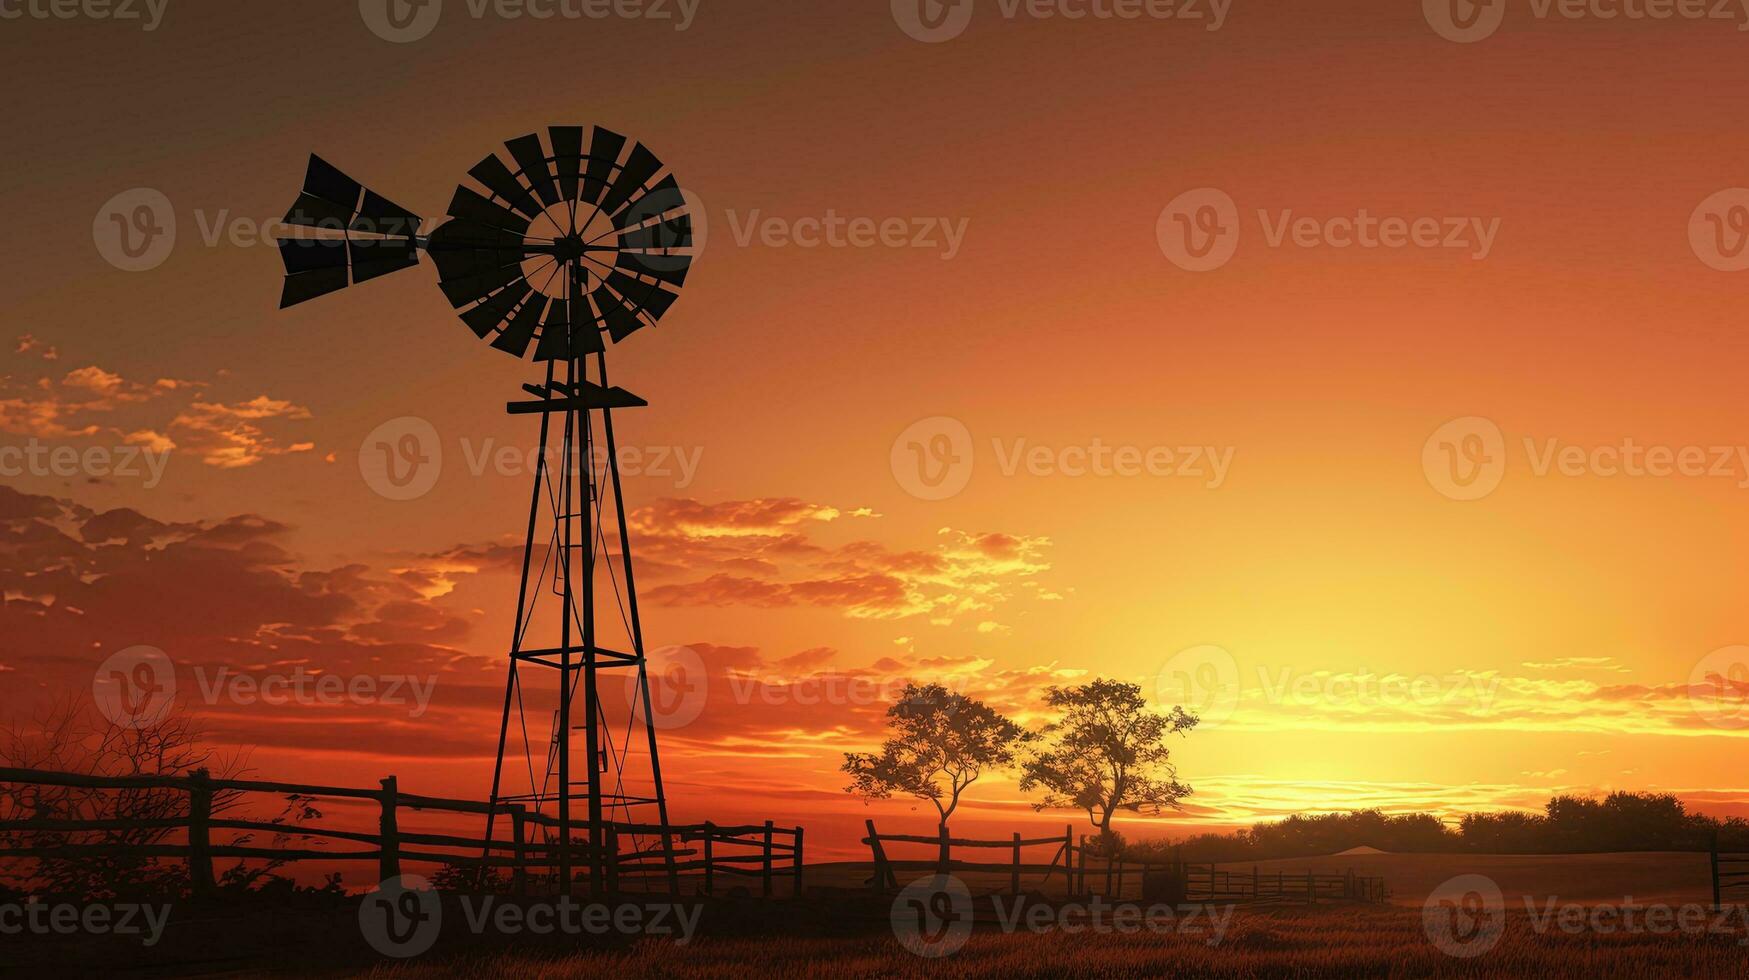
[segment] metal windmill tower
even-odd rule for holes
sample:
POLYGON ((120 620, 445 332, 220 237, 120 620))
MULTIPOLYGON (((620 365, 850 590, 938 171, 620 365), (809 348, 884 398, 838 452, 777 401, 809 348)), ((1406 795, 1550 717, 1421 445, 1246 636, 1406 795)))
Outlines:
MULTIPOLYGON (((458 186, 443 224, 423 235, 422 220, 312 155, 303 190, 285 223, 300 230, 280 243, 286 270, 282 309, 418 264, 421 251, 437 266, 440 289, 474 333, 499 351, 544 364, 544 383, 523 385, 529 398, 508 403, 511 415, 538 415, 541 453, 534 478, 492 793, 493 804, 520 804, 558 819, 553 843, 575 840, 574 827, 587 831, 590 886, 600 892, 606 877, 608 822, 655 824, 672 882, 674 870, 668 823, 614 429, 613 410, 645 406, 645 401, 608 382, 605 337, 616 343, 658 320, 674 302, 692 261, 692 224, 683 194, 660 160, 641 144, 602 128, 557 126, 507 142, 508 159, 491 154, 468 172, 474 183, 458 186), (528 721, 550 702, 552 727, 544 739, 531 736, 528 721), (612 674, 626 681, 617 702, 602 681, 612 674), (513 729, 520 732, 522 765, 514 764, 513 729), (525 674, 551 679, 549 687, 523 683, 525 674), (610 595, 618 615, 604 614, 610 595)), ((573 878, 570 848, 559 847, 559 888, 568 891, 573 878)), ((632 833, 634 850, 655 846, 632 833)))

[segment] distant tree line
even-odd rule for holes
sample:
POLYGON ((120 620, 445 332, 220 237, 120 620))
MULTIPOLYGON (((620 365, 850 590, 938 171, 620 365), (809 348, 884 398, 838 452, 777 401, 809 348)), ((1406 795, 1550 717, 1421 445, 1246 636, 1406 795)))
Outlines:
POLYGON ((1749 821, 1735 817, 1719 819, 1688 811, 1680 799, 1670 794, 1615 792, 1601 799, 1567 795, 1552 797, 1541 813, 1518 811, 1467 814, 1454 826, 1429 813, 1388 814, 1376 809, 1317 815, 1298 815, 1223 834, 1205 833, 1174 841, 1154 840, 1127 845, 1126 850, 1137 857, 1159 857, 1176 851, 1189 861, 1238 861, 1327 855, 1362 846, 1396 853, 1587 853, 1592 852, 1705 850, 1715 833, 1726 850, 1749 850, 1749 821))

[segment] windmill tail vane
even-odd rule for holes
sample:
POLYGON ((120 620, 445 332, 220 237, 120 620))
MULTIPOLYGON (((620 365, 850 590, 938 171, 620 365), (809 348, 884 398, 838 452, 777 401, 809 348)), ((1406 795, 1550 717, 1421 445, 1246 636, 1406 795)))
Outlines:
POLYGON ((423 254, 436 266, 440 291, 477 338, 512 356, 545 362, 544 383, 522 386, 529 398, 507 404, 511 415, 538 415, 540 451, 529 510, 487 830, 501 807, 525 807, 554 818, 546 841, 561 892, 573 886, 574 830, 587 834, 589 882, 598 891, 610 874, 613 841, 629 841, 632 851, 663 854, 672 888, 676 873, 658 747, 612 412, 646 405, 640 397, 608 384, 605 349, 656 323, 673 306, 693 261, 693 226, 685 195, 662 161, 642 145, 606 129, 554 126, 546 134, 521 136, 476 164, 451 198, 445 220, 425 234, 425 218, 360 183, 321 157, 313 156, 279 245, 286 270, 280 307, 295 306, 420 264, 423 254), (548 735, 530 734, 530 719, 551 718, 548 735), (554 677, 554 684, 524 684, 524 675, 554 677), (621 836, 614 818, 637 830, 621 836), (610 677, 624 678, 618 701, 610 677), (511 787, 526 775, 526 789, 511 787))

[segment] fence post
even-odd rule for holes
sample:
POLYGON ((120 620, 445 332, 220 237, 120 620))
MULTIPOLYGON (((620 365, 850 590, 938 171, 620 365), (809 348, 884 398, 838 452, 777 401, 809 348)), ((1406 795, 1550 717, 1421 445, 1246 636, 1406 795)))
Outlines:
POLYGON ((1253 869, 1252 878, 1251 897, 1254 902, 1258 900, 1260 887, 1259 874, 1259 867, 1254 864, 1253 869))
POLYGON ((522 804, 514 804, 510 808, 512 826, 513 856, 513 876, 515 888, 518 895, 527 895, 526 846, 526 807, 522 804))
POLYGON ((606 868, 606 887, 609 894, 619 895, 619 863, 618 828, 614 823, 605 823, 603 839, 603 853, 597 857, 606 868))
POLYGON ((189 777, 189 795, 190 813, 188 829, 189 857, 189 869, 192 893, 199 898, 211 898, 216 892, 210 842, 210 824, 213 796, 209 769, 200 768, 192 771, 189 777))
POLYGON ((1065 898, 1071 898, 1075 895, 1074 886, 1073 860, 1074 854, 1073 825, 1069 824, 1065 826, 1065 834, 1063 852, 1065 898))
POLYGON ((896 886, 896 880, 891 871, 879 836, 872 819, 866 819, 865 823, 868 834, 868 839, 875 865, 875 871, 872 886, 875 891, 882 892, 891 884, 896 886))
POLYGON ((1087 853, 1086 834, 1080 835, 1078 852, 1079 856, 1079 882, 1078 895, 1087 895, 1087 853))
POLYGON ((762 890, 763 897, 770 898, 773 891, 773 821, 768 820, 764 822, 763 835, 762 890))
POLYGON ((379 879, 385 882, 400 875, 399 842, 397 823, 398 797, 398 784, 395 775, 381 780, 379 832, 380 842, 379 879))
POLYGON ((798 826, 795 831, 794 840, 793 862, 794 866, 793 897, 798 899, 804 896, 804 828, 798 826))
POLYGON ((704 869, 703 874, 703 891, 705 895, 714 895, 713 843, 715 828, 712 822, 706 821, 704 825, 703 854, 704 869))
POLYGON ((1013 832, 1013 866, 1011 874, 1011 892, 1016 896, 1021 895, 1021 861, 1022 857, 1021 836, 1019 832, 1013 832))
POLYGON ((1720 909, 1721 897, 1721 887, 1719 867, 1719 854, 1718 833, 1715 827, 1711 835, 1709 856, 1712 888, 1713 909, 1716 913, 1720 909))

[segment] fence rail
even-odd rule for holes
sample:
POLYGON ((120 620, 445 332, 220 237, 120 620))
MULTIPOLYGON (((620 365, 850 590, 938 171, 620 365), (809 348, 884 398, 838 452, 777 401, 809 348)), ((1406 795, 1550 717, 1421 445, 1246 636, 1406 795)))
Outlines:
POLYGON ((1057 874, 1061 874, 1066 887, 1071 888, 1073 836, 1072 828, 1066 828, 1063 836, 1026 839, 1016 831, 1009 840, 977 840, 951 837, 945 827, 935 836, 879 834, 872 819, 866 821, 867 836, 861 841, 872 849, 874 873, 868 883, 876 890, 898 888, 895 867, 926 862, 896 862, 888 856, 885 844, 927 845, 935 849, 936 857, 926 864, 938 873, 971 872, 1008 873, 1010 893, 1020 894, 1023 875, 1042 875, 1041 889, 1057 874), (955 848, 996 849, 1009 851, 1010 861, 954 861, 951 849, 955 848), (1023 853, 1027 848, 1056 847, 1047 863, 1025 863, 1023 853))
POLYGON ((982 840, 951 837, 945 829, 934 835, 880 834, 869 819, 863 843, 871 848, 875 872, 868 882, 876 891, 898 888, 897 868, 919 869, 940 874, 1007 872, 1009 893, 1020 894, 1024 875, 1043 875, 1034 885, 1040 892, 1059 875, 1066 896, 1097 895, 1123 901, 1132 890, 1141 900, 1180 903, 1297 901, 1314 902, 1326 900, 1384 903, 1389 895, 1383 878, 1343 873, 1232 871, 1211 863, 1190 863, 1179 859, 1147 860, 1103 856, 1070 826, 1063 835, 1028 839, 1015 832, 1009 840, 982 840), (927 845, 935 852, 932 860, 896 860, 886 851, 889 844, 927 845), (1010 852, 1008 861, 955 860, 954 849, 995 849, 1010 852), (1025 863, 1023 850, 1041 847, 1055 848, 1047 862, 1025 863))
MULTIPOLYGON (((540 831, 557 831, 559 818, 513 803, 494 804, 401 793, 395 777, 384 778, 376 789, 213 778, 203 769, 184 776, 102 776, 0 767, 0 784, 102 790, 166 789, 187 795, 187 814, 160 818, 71 819, 39 805, 36 817, 0 822, 0 858, 76 859, 81 857, 122 856, 187 860, 193 892, 204 897, 216 893, 214 858, 375 862, 382 881, 400 875, 403 863, 424 863, 490 870, 509 869, 518 892, 528 890, 531 873, 556 872, 563 850, 573 866, 585 866, 597 852, 587 843, 573 839, 568 846, 540 839, 540 831), (364 801, 378 805, 376 833, 288 823, 231 818, 213 807, 218 795, 247 793, 364 801), (401 829, 402 811, 509 816, 510 839, 413 832, 401 829), (266 832, 307 842, 336 841, 364 845, 364 849, 328 850, 315 847, 258 847, 213 842, 214 831, 266 832), (52 837, 120 831, 186 832, 183 843, 74 843, 52 837), (13 834, 36 834, 39 840, 19 846, 13 834)), ((772 897, 777 880, 789 879, 793 896, 803 890, 804 831, 767 822, 760 825, 671 825, 612 822, 602 824, 608 890, 618 890, 628 882, 667 877, 670 891, 679 893, 678 875, 699 877, 703 894, 714 894, 718 877, 755 878, 764 897, 772 897), (622 838, 659 838, 661 847, 621 850, 622 838)), ((589 824, 572 821, 573 832, 588 833, 589 824)))
POLYGON ((1726 891, 1749 887, 1749 852, 1722 851, 1716 831, 1711 837, 1709 849, 1709 860, 1712 890, 1712 903, 1715 911, 1719 910, 1726 891))

